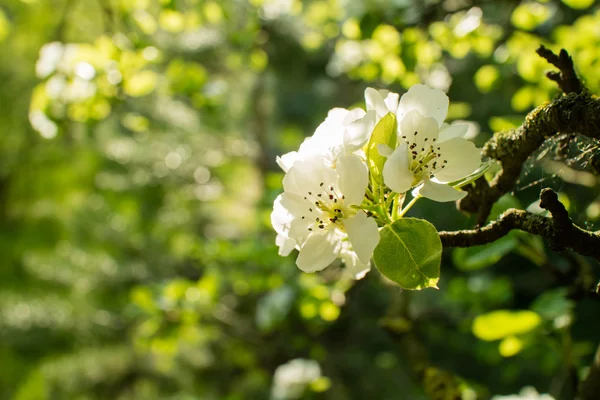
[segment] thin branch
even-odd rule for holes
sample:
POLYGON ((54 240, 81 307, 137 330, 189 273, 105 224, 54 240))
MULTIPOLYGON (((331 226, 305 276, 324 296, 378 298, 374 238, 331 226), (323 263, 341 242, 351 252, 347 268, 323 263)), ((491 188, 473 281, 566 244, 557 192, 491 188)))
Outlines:
POLYGON ((496 220, 485 226, 476 229, 451 232, 441 231, 439 234, 444 247, 468 247, 490 243, 499 239, 514 229, 520 230, 543 237, 557 250, 571 249, 582 255, 593 257, 600 261, 600 233, 585 230, 573 224, 563 204, 558 201, 558 196, 552 189, 546 188, 540 193, 540 206, 551 213, 551 217, 540 216, 523 210, 509 209, 496 220))
POLYGON ((511 191, 519 177, 524 163, 545 141, 557 134, 581 134, 596 139, 600 138, 600 101, 586 93, 575 74, 570 56, 563 49, 558 56, 542 46, 537 51, 561 70, 557 81, 566 94, 531 111, 521 126, 513 130, 497 133, 487 142, 482 150, 483 155, 499 161, 503 168, 489 185, 483 177, 473 186, 464 188, 469 194, 459 202, 459 210, 477 214, 478 227, 484 224, 494 203, 503 195, 511 191))
POLYGON ((560 72, 548 72, 546 76, 557 83, 560 88, 565 94, 574 93, 579 93, 583 90, 583 86, 578 78, 574 69, 574 65, 572 59, 564 49, 561 50, 558 56, 544 46, 542 44, 536 51, 539 55, 545 59, 551 64, 558 68, 560 72))

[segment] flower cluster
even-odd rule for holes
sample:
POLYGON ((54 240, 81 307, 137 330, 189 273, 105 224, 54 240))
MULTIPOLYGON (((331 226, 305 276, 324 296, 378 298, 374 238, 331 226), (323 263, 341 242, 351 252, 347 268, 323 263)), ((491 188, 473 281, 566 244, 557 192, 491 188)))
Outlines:
POLYGON ((473 143, 463 138, 467 131, 467 125, 449 125, 444 122, 450 101, 444 92, 424 85, 415 85, 401 97, 395 93, 367 88, 365 92, 366 110, 359 108, 349 110, 337 108, 331 110, 312 136, 304 140, 299 149, 277 158, 278 163, 285 173, 283 184, 284 192, 276 198, 271 216, 272 224, 278 235, 276 240, 280 255, 287 255, 294 249, 298 249, 297 267, 306 272, 315 272, 323 269, 339 257, 356 279, 361 278, 370 268, 370 260, 380 240, 379 228, 400 219, 417 198, 425 197, 435 201, 455 201, 467 194, 456 187, 456 182, 474 173, 481 166, 480 153, 473 143), (393 140, 388 143, 373 142, 373 134, 391 113, 393 117, 393 140), (373 146, 384 161, 382 172, 375 171, 369 160, 368 149, 373 146), (409 190, 414 198, 407 207, 401 208, 409 190), (384 184, 378 184, 377 173, 384 184))

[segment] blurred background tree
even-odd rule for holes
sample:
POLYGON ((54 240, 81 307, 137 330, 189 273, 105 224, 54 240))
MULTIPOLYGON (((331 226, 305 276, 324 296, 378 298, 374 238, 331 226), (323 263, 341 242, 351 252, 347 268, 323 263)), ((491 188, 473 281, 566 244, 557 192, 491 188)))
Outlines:
MULTIPOLYGON (((292 258, 279 258, 269 220, 271 203, 282 187, 274 156, 293 149, 322 122, 329 108, 361 104, 364 87, 386 88, 400 93, 419 81, 448 92, 451 102, 449 119, 469 122, 469 137, 481 146, 493 133, 520 125, 528 111, 559 94, 557 86, 543 75, 550 65, 534 52, 541 43, 553 50, 567 49, 590 92, 600 93, 600 10, 593 0, 425 0, 219 0, 3 0, 0 6, 0 268, 0 399, 257 399, 280 398, 338 399, 473 399, 520 392, 527 385, 562 400, 572 398, 600 339, 599 302, 574 290, 578 282, 599 276, 597 263, 568 252, 556 253, 539 238, 517 231, 490 245, 445 251, 439 291, 407 292, 385 282, 375 270, 356 283, 339 266, 311 276, 298 271, 292 258)), ((549 141, 528 162, 515 190, 495 204, 492 219, 509 206, 538 211, 537 196, 542 186, 555 189, 576 223, 593 230, 600 218, 596 141, 579 138, 558 158, 557 142, 549 141)), ((410 212, 433 222, 439 230, 472 227, 474 220, 456 211, 454 205, 423 201, 410 212)))

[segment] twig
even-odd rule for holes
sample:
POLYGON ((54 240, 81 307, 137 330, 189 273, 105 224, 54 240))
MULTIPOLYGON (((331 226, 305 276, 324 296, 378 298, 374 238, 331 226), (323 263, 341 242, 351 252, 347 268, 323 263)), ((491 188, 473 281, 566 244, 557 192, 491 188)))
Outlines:
POLYGON ((475 229, 450 232, 443 231, 439 233, 442 243, 446 247, 468 247, 490 243, 504 236, 514 229, 520 230, 543 237, 557 250, 571 249, 582 255, 593 257, 600 261, 600 234, 582 229, 573 224, 564 205, 558 201, 558 196, 552 189, 546 188, 540 193, 540 206, 551 213, 551 217, 540 216, 523 210, 509 209, 496 220, 486 226, 475 229))
POLYGON ((540 56, 559 69, 560 72, 551 71, 546 74, 548 78, 556 82, 560 88, 565 94, 574 93, 579 93, 583 90, 583 86, 575 73, 574 66, 572 59, 564 49, 561 50, 558 56, 548 49, 542 44, 536 51, 540 56))

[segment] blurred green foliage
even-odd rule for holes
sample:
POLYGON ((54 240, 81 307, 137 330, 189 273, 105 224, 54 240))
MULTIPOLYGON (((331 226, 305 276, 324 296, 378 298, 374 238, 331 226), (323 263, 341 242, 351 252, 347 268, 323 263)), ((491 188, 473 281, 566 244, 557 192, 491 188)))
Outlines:
MULTIPOLYGON (((555 253, 536 238, 516 233, 486 247, 446 252, 438 291, 403 292, 383 281, 375 270, 357 284, 339 266, 315 275, 300 274, 291 258, 278 257, 269 223, 270 205, 282 186, 274 156, 293 149, 316 128, 330 107, 357 105, 367 84, 400 92, 419 81, 447 91, 451 99, 450 118, 470 121, 470 136, 481 145, 492 132, 518 126, 528 111, 559 93, 555 85, 543 75, 550 66, 534 52, 539 45, 568 50, 591 93, 600 93, 600 11, 593 0, 412 1, 270 0, 4 0, 0 6, 0 248, 0 399, 269 399, 276 368, 294 358, 317 360, 323 376, 309 384, 304 398, 351 399, 415 399, 456 394, 472 398, 518 392, 522 386, 533 385, 559 399, 573 398, 568 373, 582 374, 600 334, 597 303, 576 297, 556 276, 573 277, 574 271, 599 271, 584 258, 555 253)), ((496 211, 534 202, 542 185, 560 190, 576 222, 592 227, 600 217, 600 200, 596 189, 575 179, 564 182, 545 168, 555 149, 550 143, 526 167, 514 197, 496 211)), ((448 204, 422 203, 413 212, 443 229, 463 228, 472 222, 448 204)), ((592 143, 574 142, 564 168, 584 170, 598 149, 592 143)))

